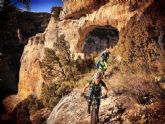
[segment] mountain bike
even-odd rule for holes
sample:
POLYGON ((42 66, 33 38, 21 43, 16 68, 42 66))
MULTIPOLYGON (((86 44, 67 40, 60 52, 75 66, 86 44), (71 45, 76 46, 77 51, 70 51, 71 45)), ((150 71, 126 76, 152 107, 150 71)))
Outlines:
POLYGON ((89 97, 92 101, 91 106, 90 116, 90 120, 91 124, 98 124, 98 121, 99 119, 97 115, 99 114, 97 109, 97 105, 96 102, 97 104, 96 99, 104 99, 107 97, 105 96, 98 97, 92 96, 93 97, 86 96, 84 95, 85 98, 89 99, 89 97))

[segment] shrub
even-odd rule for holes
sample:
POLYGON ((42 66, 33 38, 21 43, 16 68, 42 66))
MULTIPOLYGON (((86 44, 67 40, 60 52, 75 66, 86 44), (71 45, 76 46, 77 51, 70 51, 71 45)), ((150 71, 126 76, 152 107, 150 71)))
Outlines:
POLYGON ((62 97, 70 93, 74 87, 74 83, 71 81, 66 81, 62 82, 56 82, 49 84, 43 84, 42 93, 42 98, 41 98, 43 103, 45 107, 47 107, 51 109, 55 108, 54 107, 62 97))
POLYGON ((70 80, 74 80, 74 76, 78 74, 78 67, 77 67, 75 62, 73 62, 70 58, 70 47, 68 42, 64 40, 64 36, 61 36, 58 40, 54 45, 54 49, 53 50, 46 48, 45 51, 45 56, 43 60, 40 64, 42 70, 42 74, 45 81, 50 82, 50 83, 54 81, 54 80, 59 81, 70 80))

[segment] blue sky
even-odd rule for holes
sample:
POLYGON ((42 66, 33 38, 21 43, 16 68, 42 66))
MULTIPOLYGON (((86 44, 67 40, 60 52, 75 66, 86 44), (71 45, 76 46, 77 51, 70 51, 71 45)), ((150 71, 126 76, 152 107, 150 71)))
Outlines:
MULTIPOLYGON (((34 12, 49 12, 50 13, 52 6, 62 6, 62 0, 30 0, 32 1, 30 5, 31 7, 31 11, 34 12)), ((19 8, 23 9, 24 7, 24 5, 20 3, 17 3, 16 7, 17 6, 19 8)), ((18 1, 16 0, 10 0, 13 2, 18 1)))

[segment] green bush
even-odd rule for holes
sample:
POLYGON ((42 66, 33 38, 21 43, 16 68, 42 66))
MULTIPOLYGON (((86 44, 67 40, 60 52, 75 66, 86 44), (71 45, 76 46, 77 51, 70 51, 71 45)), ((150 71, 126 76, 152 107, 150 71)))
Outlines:
POLYGON ((58 40, 54 45, 54 49, 53 50, 46 48, 45 51, 45 56, 42 62, 40 62, 40 66, 42 70, 42 75, 44 79, 45 80, 50 83, 54 82, 54 80, 58 81, 73 80, 75 75, 79 74, 78 72, 78 68, 75 64, 70 58, 70 47, 68 42, 64 40, 64 36, 60 36, 58 40))
POLYGON ((49 84, 43 84, 42 93, 42 95, 41 100, 42 98, 42 103, 43 103, 45 107, 47 107, 51 109, 55 108, 54 107, 62 97, 70 93, 74 87, 74 82, 70 81, 66 81, 62 82, 59 82, 61 83, 56 82, 49 84))
POLYGON ((62 37, 59 37, 57 42, 54 44, 54 48, 53 50, 46 48, 45 51, 45 56, 42 62, 40 62, 40 66, 42 71, 42 75, 45 81, 45 82, 42 87, 42 92, 41 94, 42 98, 42 103, 43 103, 45 107, 49 107, 51 109, 55 108, 54 107, 62 97, 66 95, 71 92, 74 87, 74 82, 78 80, 82 73, 84 73, 88 71, 94 66, 91 65, 94 65, 92 60, 81 60, 73 61, 70 57, 70 47, 68 42, 64 40, 64 36, 60 36, 62 37))

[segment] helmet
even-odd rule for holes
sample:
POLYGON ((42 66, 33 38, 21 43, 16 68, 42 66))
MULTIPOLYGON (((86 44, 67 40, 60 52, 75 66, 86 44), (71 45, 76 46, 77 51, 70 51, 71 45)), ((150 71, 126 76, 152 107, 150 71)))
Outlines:
POLYGON ((107 59, 105 55, 104 54, 101 56, 101 60, 106 60, 107 59))
POLYGON ((107 54, 110 54, 110 51, 107 47, 105 51, 107 54))
POLYGON ((94 79, 96 79, 103 77, 102 76, 102 72, 97 72, 96 74, 95 72, 94 79))

